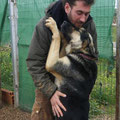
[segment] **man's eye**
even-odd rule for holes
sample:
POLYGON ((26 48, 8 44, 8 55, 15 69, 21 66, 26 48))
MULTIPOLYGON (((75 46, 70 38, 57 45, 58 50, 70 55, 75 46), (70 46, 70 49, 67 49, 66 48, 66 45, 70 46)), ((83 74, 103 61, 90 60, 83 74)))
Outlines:
POLYGON ((91 13, 85 13, 85 16, 87 16, 91 13))
POLYGON ((79 15, 83 15, 83 13, 86 17, 87 16, 91 13, 85 13, 81 11, 78 11, 77 14, 79 15))
POLYGON ((84 13, 82 12, 77 12, 78 15, 82 15, 84 13))

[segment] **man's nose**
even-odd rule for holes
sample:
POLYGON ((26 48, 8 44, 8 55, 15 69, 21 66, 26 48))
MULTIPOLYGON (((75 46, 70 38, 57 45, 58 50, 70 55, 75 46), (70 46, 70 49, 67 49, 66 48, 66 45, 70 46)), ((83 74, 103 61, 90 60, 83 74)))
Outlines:
POLYGON ((86 19, 86 15, 84 14, 83 13, 80 19, 81 22, 85 23, 86 19))

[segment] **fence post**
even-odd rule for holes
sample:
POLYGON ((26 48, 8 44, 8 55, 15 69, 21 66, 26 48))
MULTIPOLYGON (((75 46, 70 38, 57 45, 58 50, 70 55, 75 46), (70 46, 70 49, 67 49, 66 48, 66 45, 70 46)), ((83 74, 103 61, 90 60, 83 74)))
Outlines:
POLYGON ((116 118, 114 119, 119 120, 120 120, 120 0, 118 0, 118 1, 117 5, 118 3, 117 8, 117 42, 115 43, 117 43, 116 58, 116 118))
POLYGON ((18 14, 17 9, 16 0, 7 0, 9 1, 10 9, 10 17, 11 33, 11 38, 12 54, 13 70, 14 87, 14 106, 17 107, 19 106, 19 74, 18 67, 19 69, 18 65, 19 61, 18 63, 18 39, 17 32, 18 34, 17 29, 17 19, 18 17, 17 12, 18 14))
MULTIPOLYGON (((1 65, 0 67, 0 110, 2 107, 2 98, 1 85, 1 65)), ((1 59, 1 58, 0 57, 0 59, 1 59)), ((1 62, 1 61, 0 60, 0 62, 1 62)))

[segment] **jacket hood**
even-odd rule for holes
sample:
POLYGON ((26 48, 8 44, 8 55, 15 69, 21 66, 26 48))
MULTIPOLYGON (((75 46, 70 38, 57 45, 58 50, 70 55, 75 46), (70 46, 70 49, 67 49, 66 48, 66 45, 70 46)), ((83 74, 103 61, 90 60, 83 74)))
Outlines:
MULTIPOLYGON (((70 22, 67 17, 67 13, 66 15, 64 8, 62 4, 62 1, 60 0, 55 2, 54 2, 48 6, 48 7, 45 12, 46 16, 51 17, 49 16, 53 17, 53 18, 56 22, 59 29, 60 29, 63 22, 65 21, 70 22)), ((84 28, 86 29, 89 23, 92 21, 92 16, 91 18, 90 14, 87 20, 83 25, 84 28)))

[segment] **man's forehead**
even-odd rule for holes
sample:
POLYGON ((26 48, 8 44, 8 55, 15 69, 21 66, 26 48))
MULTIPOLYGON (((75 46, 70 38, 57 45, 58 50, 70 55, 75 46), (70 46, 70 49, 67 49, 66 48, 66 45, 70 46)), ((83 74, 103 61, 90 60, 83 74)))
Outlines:
POLYGON ((90 6, 92 5, 88 5, 84 0, 77 0, 74 2, 74 6, 75 5, 79 3, 83 4, 85 6, 90 6))
POLYGON ((78 11, 83 11, 81 12, 89 13, 91 8, 91 6, 89 5, 84 4, 84 1, 76 1, 74 5, 73 4, 72 8, 78 11))

